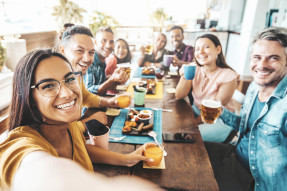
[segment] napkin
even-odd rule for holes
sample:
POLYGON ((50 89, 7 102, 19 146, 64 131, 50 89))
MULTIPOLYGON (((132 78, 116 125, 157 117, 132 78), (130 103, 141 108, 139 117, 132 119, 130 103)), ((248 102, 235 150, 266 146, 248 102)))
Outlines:
POLYGON ((118 116, 120 114, 121 110, 119 109, 109 108, 108 110, 107 108, 106 115, 113 116, 118 116))
POLYGON ((167 73, 169 74, 167 75, 173 76, 177 76, 178 75, 177 71, 171 71, 167 73))
POLYGON ((169 88, 165 90, 169 93, 175 93, 176 91, 176 89, 174 88, 169 88))
POLYGON ((166 169, 165 164, 164 155, 163 157, 160 164, 158 165, 160 166, 154 166, 152 167, 147 165, 146 162, 143 162, 143 168, 152 169, 166 169))

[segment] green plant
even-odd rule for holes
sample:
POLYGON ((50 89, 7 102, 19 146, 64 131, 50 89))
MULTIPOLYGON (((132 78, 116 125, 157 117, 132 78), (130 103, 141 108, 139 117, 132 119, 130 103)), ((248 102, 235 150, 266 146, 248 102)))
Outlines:
POLYGON ((6 50, 2 45, 0 40, 0 71, 1 71, 3 67, 6 60, 6 50))
POLYGON ((170 17, 165 13, 164 8, 159 8, 157 9, 153 12, 150 14, 150 21, 155 25, 160 27, 160 29, 162 29, 164 25, 164 21, 171 20, 172 20, 172 17, 170 17))
POLYGON ((111 16, 107 15, 104 13, 98 11, 94 11, 90 19, 89 24, 90 22, 89 26, 90 30, 94 33, 92 34, 96 34, 96 33, 98 29, 99 28, 103 26, 108 26, 112 28, 114 30, 117 25, 119 25, 119 23, 111 16))
POLYGON ((62 26, 66 23, 72 23, 83 22, 83 16, 82 14, 86 12, 86 10, 81 8, 75 3, 71 1, 67 0, 59 0, 60 5, 54 6, 52 15, 56 17, 56 21, 58 22, 59 26, 60 27, 64 27, 62 26))

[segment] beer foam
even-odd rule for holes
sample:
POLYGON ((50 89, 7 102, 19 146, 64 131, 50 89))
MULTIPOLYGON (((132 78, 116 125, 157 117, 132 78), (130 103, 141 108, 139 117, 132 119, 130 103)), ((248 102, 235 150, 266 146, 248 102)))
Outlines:
POLYGON ((219 101, 211 100, 203 100, 202 103, 202 105, 207 106, 205 107, 216 108, 221 107, 221 103, 219 101))

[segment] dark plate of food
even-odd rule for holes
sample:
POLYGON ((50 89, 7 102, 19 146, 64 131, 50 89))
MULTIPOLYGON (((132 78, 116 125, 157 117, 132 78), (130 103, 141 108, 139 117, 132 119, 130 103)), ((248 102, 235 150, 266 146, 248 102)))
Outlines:
POLYGON ((148 133, 149 131, 153 130, 153 128, 154 114, 152 110, 138 110, 131 108, 128 112, 126 118, 124 126, 122 129, 122 134, 129 135, 145 136, 149 136, 148 133))
POLYGON ((144 77, 141 81, 137 82, 137 86, 146 88, 147 90, 147 94, 154 94, 156 93, 155 89, 156 91, 156 83, 154 79, 145 79, 144 77))
POLYGON ((146 67, 143 67, 142 71, 142 75, 155 75, 155 69, 153 67, 149 67, 145 66, 146 67))

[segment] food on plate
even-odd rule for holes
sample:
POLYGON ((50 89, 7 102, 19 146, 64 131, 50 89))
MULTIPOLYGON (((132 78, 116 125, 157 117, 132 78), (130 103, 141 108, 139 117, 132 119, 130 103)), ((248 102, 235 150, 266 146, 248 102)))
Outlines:
POLYGON ((139 87, 146 87, 147 85, 147 81, 139 81, 138 84, 139 87))
POLYGON ((153 124, 151 124, 144 126, 144 122, 143 124, 142 122, 138 128, 139 133, 140 132, 146 130, 144 131, 149 130, 153 127, 153 124), (141 125, 142 125, 142 126, 141 127, 141 125))
POLYGON ((136 117, 140 112, 135 109, 132 108, 132 110, 131 108, 128 114, 128 119, 130 120, 136 117))
POLYGON ((131 127, 129 126, 125 126, 122 128, 122 132, 123 132, 127 133, 131 131, 131 127))
POLYGON ((127 122, 126 120, 124 126, 122 129, 122 133, 125 134, 130 134, 132 131, 133 133, 131 134, 142 134, 142 132, 149 130, 153 128, 153 123, 149 124, 149 120, 150 120, 152 115, 152 111, 150 110, 141 110, 140 112, 132 108, 133 109, 130 109, 127 115, 127 122))
POLYGON ((136 116, 139 118, 140 122, 142 122, 146 125, 149 124, 149 121, 151 117, 151 114, 147 114, 141 113, 136 116))
POLYGON ((131 121, 130 124, 131 127, 136 127, 137 125, 138 124, 134 121, 131 121))
POLYGON ((145 126, 144 125, 143 130, 148 130, 152 128, 153 126, 153 124, 150 124, 145 126))
POLYGON ((144 113, 140 114, 139 113, 138 118, 143 119, 150 118, 150 115, 148 114, 142 114, 144 113))
POLYGON ((146 114, 150 114, 151 116, 152 112, 151 110, 141 110, 140 113, 146 114))
POLYGON ((147 75, 151 75, 155 74, 155 71, 153 67, 143 67, 142 74, 147 75))
POLYGON ((122 71, 124 71, 129 75, 130 75, 131 69, 130 67, 120 67, 122 71))
POLYGON ((130 111, 130 113, 133 113, 135 115, 139 114, 140 112, 133 108, 131 108, 130 111))
POLYGON ((138 128, 138 131, 141 132, 143 130, 144 124, 145 123, 141 123, 138 128))
POLYGON ((155 81, 150 79, 148 79, 147 82, 147 93, 153 93, 153 92, 155 85, 155 81))

